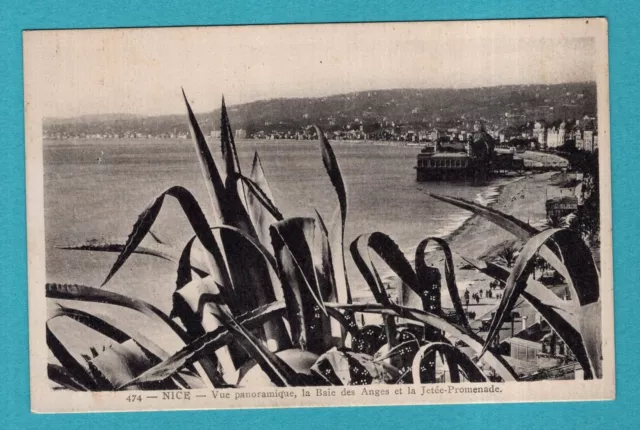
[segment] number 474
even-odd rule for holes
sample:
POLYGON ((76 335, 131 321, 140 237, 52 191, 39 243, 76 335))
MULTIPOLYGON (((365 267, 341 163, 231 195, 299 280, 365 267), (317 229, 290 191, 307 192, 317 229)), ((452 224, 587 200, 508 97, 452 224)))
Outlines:
POLYGON ((142 399, 141 395, 133 395, 133 394, 126 397, 126 401, 131 402, 141 402, 142 400, 142 399))

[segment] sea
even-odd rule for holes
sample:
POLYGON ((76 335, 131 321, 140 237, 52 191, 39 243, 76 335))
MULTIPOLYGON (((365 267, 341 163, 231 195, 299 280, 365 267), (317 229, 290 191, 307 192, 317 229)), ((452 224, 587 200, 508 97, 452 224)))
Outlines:
MULTIPOLYGON (((147 204, 169 187, 179 185, 191 190, 207 215, 211 210, 204 181, 193 144, 190 140, 88 140, 44 141, 44 203, 47 282, 84 284, 97 287, 101 284, 116 258, 116 254, 58 249, 62 246, 94 240, 124 243, 134 223, 147 204)), ((482 186, 459 183, 431 182, 418 184, 414 168, 420 147, 361 142, 354 143, 332 142, 346 185, 348 197, 348 212, 345 236, 348 276, 356 296, 367 288, 348 254, 348 245, 361 234, 378 231, 386 233, 398 244, 411 262, 419 241, 430 236, 446 237, 461 226, 472 214, 429 197, 429 192, 473 200, 481 204, 490 204, 499 194, 499 183, 482 186)), ((330 221, 338 204, 337 197, 322 163, 320 146, 317 141, 240 140, 236 142, 243 173, 249 174, 254 153, 258 153, 277 206, 285 217, 314 215, 314 209, 318 210, 326 221, 330 221)), ((175 280, 176 264, 148 256, 133 256, 104 288, 143 299, 166 311, 170 309, 175 280)), ((178 203, 167 197, 153 229, 160 239, 181 249, 193 233, 178 203)), ((221 168, 220 142, 210 142, 212 152, 221 168)), ((381 268, 382 278, 391 279, 391 271, 381 268)))

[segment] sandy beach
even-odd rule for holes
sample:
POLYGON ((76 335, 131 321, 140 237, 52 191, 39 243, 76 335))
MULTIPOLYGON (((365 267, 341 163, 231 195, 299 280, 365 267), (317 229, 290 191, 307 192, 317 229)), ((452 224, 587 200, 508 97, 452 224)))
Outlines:
MULTIPOLYGON (((523 244, 512 235, 498 226, 479 216, 473 216, 461 227, 447 238, 453 253, 456 279, 461 298, 466 288, 472 294, 482 290, 486 292, 492 279, 473 269, 463 269, 467 264, 460 256, 465 256, 477 259, 500 261, 498 254, 503 247, 512 245, 519 249, 523 244)), ((546 220, 545 201, 547 196, 559 193, 566 193, 570 191, 560 189, 560 185, 563 181, 563 174, 558 172, 536 173, 517 178, 502 187, 499 195, 491 207, 516 217, 536 227, 542 226, 546 220)), ((472 299, 469 306, 469 312, 475 312, 477 320, 491 312, 499 303, 494 290, 494 298, 487 299, 485 293, 478 304, 472 299)), ((427 258, 428 263, 444 272, 442 252, 432 252, 427 258)), ((452 307, 447 293, 443 290, 442 299, 443 308, 452 307)))
MULTIPOLYGON (((472 298, 466 310, 475 314, 473 320, 472 327, 478 328, 483 317, 490 316, 492 311, 497 307, 500 301, 497 297, 502 291, 498 289, 494 290, 492 298, 487 298, 486 294, 493 279, 472 268, 461 257, 469 257, 480 260, 493 261, 504 266, 506 265, 498 256, 501 249, 510 245, 519 250, 524 244, 508 232, 480 216, 473 215, 458 229, 446 237, 452 251, 458 290, 462 299, 466 289, 471 295, 483 290, 479 303, 472 298)), ((516 177, 499 187, 499 193, 490 207, 519 218, 535 227, 543 228, 546 221, 545 201, 549 196, 570 194, 573 190, 561 187, 568 179, 567 174, 553 171, 542 173, 530 173, 524 176, 516 177)), ((426 254, 426 264, 438 268, 444 276, 444 255, 438 248, 426 254)), ((451 299, 442 280, 442 308, 452 309, 451 299)), ((389 294, 394 298, 400 281, 396 280, 390 284, 389 294)), ((375 316, 366 315, 367 323, 380 323, 375 316)), ((369 301, 373 300, 368 293, 367 296, 357 297, 356 301, 369 301)), ((414 258, 411 254, 406 258, 414 258)))

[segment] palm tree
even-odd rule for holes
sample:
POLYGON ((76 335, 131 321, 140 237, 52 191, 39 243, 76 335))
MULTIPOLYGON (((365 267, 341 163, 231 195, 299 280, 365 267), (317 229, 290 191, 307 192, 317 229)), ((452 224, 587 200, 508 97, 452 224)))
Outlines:
POLYGON ((498 258, 502 259, 508 268, 511 268, 515 262, 517 258, 518 253, 518 249, 513 245, 509 245, 502 248, 497 254, 498 258))

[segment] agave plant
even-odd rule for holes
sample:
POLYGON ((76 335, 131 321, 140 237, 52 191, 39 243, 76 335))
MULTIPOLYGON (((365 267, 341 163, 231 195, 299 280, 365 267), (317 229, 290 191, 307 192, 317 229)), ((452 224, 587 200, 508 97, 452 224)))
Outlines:
POLYGON ((336 155, 321 129, 316 128, 322 161, 337 195, 336 222, 328 226, 318 211, 315 217, 285 217, 276 207, 257 152, 248 177, 242 172, 224 100, 221 109, 221 173, 185 95, 188 120, 211 204, 211 225, 200 204, 188 190, 176 185, 161 192, 139 215, 125 243, 82 243, 64 248, 118 253, 103 283, 103 288, 134 253, 156 256, 177 265, 172 309, 169 316, 148 303, 99 288, 77 285, 46 285, 48 299, 103 303, 131 309, 166 326, 173 337, 162 342, 164 348, 116 319, 92 315, 72 307, 52 306, 52 318, 68 317, 112 339, 112 346, 103 350, 90 347, 91 356, 70 351, 47 325, 47 343, 58 363, 49 365, 49 377, 61 387, 74 390, 183 389, 206 387, 337 385, 383 383, 434 383, 438 366, 446 366, 450 382, 481 382, 496 378, 513 382, 519 377, 490 345, 519 297, 527 299, 571 348, 589 378, 600 376, 598 275, 588 249, 571 231, 558 229, 540 232, 508 215, 460 199, 432 196, 484 216, 527 242, 511 270, 493 264, 469 260, 475 267, 507 285, 487 339, 478 336, 470 329, 457 288, 452 253, 445 239, 429 237, 418 244, 414 267, 390 237, 380 231, 359 236, 349 245, 350 254, 373 295, 376 303, 353 303, 345 265, 344 232, 348 209, 346 188, 336 155), (151 229, 167 196, 176 199, 195 234, 178 250, 159 240, 151 229), (540 255, 570 282, 573 299, 564 303, 529 277, 535 256, 540 255), (441 307, 441 270, 425 264, 426 246, 433 242, 444 252, 444 279, 454 310, 447 313, 441 307), (403 282, 397 297, 389 297, 370 252, 376 254, 403 282), (357 325, 355 314, 380 315, 383 324, 357 325), (150 244, 140 245, 148 235, 150 244))

